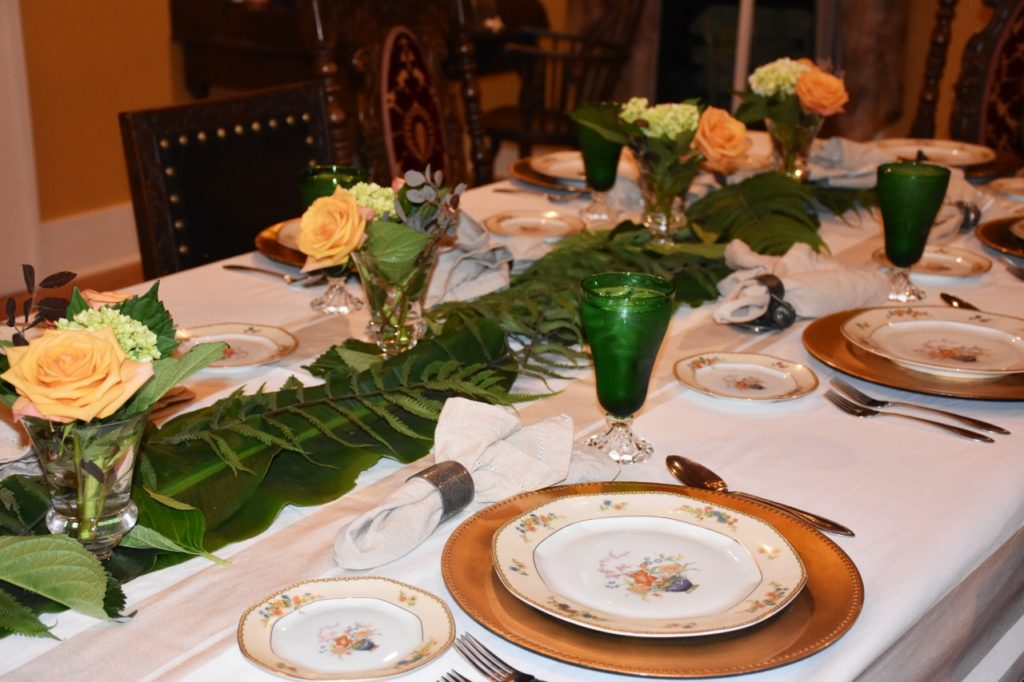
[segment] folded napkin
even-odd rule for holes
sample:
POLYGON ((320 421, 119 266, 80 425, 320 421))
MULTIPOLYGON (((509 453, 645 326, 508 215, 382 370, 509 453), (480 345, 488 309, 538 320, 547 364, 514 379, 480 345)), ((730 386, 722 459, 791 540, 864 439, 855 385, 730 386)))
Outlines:
POLYGON ((812 147, 808 160, 811 181, 830 186, 853 188, 869 188, 875 186, 877 167, 881 164, 897 160, 894 155, 873 145, 863 144, 839 137, 833 137, 826 140, 816 142, 812 147))
POLYGON ((725 255, 726 264, 736 270, 717 285, 724 298, 712 315, 718 323, 748 322, 761 316, 768 308, 770 299, 767 287, 753 278, 770 273, 780 278, 785 288, 784 299, 793 306, 800 317, 817 317, 882 301, 886 297, 889 286, 888 278, 876 267, 861 267, 845 265, 826 255, 814 252, 808 244, 795 243, 783 257, 756 254, 747 244, 739 240, 734 240, 726 246, 725 255))
POLYGON ((508 286, 510 277, 509 272, 513 254, 507 247, 491 245, 490 234, 474 219, 462 211, 456 234, 456 245, 451 249, 441 252, 430 283, 424 305, 430 307, 442 301, 460 301, 474 299, 491 292, 508 286))
MULTIPOLYGON (((573 424, 571 418, 563 414, 523 428, 517 416, 508 409, 453 397, 445 403, 436 428, 434 454, 435 462, 454 460, 463 465, 472 475, 475 488, 474 506, 488 505, 516 494, 562 483, 614 480, 620 466, 607 457, 594 451, 573 449, 573 424)), ((375 508, 359 516, 340 531, 335 543, 335 557, 339 566, 349 569, 365 569, 375 567, 403 556, 424 541, 440 523, 443 503, 436 488, 422 478, 412 478, 375 508)))

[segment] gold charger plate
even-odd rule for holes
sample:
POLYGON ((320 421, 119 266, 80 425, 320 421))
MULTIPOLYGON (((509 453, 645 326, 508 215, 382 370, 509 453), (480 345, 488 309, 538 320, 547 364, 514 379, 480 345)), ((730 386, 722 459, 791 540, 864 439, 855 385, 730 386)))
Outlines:
POLYGON ((790 605, 774 618, 742 631, 692 638, 649 639, 615 635, 581 628, 534 609, 508 592, 495 572, 491 556, 492 535, 508 521, 540 505, 567 495, 653 491, 679 493, 684 489, 677 485, 619 482, 562 486, 521 494, 480 511, 458 527, 447 542, 442 557, 442 575, 453 598, 471 617, 498 635, 526 649, 575 665, 618 673, 673 678, 694 678, 741 674, 774 668, 805 658, 832 644, 853 625, 863 605, 863 584, 859 573, 849 557, 833 542, 804 523, 761 504, 722 493, 686 488, 686 495, 731 508, 770 523, 790 541, 807 568, 807 584, 790 605))
POLYGON ((533 165, 533 157, 524 157, 513 162, 509 169, 509 175, 514 179, 532 185, 546 189, 579 194, 589 194, 589 189, 567 181, 563 181, 556 177, 545 174, 536 170, 533 165))
POLYGON ((1001 400, 1024 400, 1024 373, 1013 374, 994 379, 963 381, 915 371, 901 366, 889 360, 858 348, 846 340, 841 331, 842 325, 849 319, 864 310, 857 309, 833 314, 814 321, 804 330, 802 339, 805 347, 814 357, 827 365, 852 376, 886 386, 927 394, 970 399, 1001 400))
POLYGON ((258 252, 276 261, 301 268, 306 260, 306 256, 298 250, 285 246, 278 241, 278 234, 288 221, 284 221, 262 230, 255 238, 255 247, 258 252))
POLYGON ((1015 224, 1024 221, 1024 217, 1018 216, 1006 218, 981 223, 975 230, 976 235, 983 244, 1002 253, 1017 257, 1024 258, 1024 239, 1018 237, 1013 233, 1012 229, 1015 224))

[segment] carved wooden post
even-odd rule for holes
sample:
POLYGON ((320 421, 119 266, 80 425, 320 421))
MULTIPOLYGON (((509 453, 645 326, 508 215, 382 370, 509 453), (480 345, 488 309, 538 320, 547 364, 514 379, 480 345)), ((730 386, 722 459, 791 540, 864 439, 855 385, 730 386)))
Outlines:
POLYGON ((325 17, 323 3, 319 0, 306 0, 300 3, 305 42, 313 64, 313 76, 322 80, 325 94, 327 115, 330 138, 331 162, 351 166, 353 158, 353 146, 350 127, 347 115, 341 103, 343 91, 338 81, 338 66, 334 58, 336 43, 336 32, 331 17, 325 17))
POLYGON ((939 0, 939 8, 936 15, 936 24, 933 30, 928 54, 924 81, 922 87, 917 114, 911 128, 911 135, 915 137, 930 138, 935 135, 935 118, 939 84, 944 71, 951 34, 951 27, 955 14, 955 10, 958 0, 939 0))
POLYGON ((470 139, 470 157, 475 185, 488 184, 492 179, 492 161, 483 142, 480 119, 480 98, 478 82, 476 76, 475 46, 472 41, 465 11, 465 0, 455 0, 458 23, 455 46, 456 57, 454 61, 459 74, 467 129, 470 139))

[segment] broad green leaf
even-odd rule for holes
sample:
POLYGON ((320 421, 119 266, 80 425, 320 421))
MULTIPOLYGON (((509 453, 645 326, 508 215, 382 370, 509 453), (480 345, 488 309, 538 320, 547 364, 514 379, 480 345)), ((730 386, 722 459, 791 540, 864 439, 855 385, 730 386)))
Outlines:
POLYGON ((124 414, 136 414, 150 409, 166 392, 197 371, 204 368, 222 357, 227 346, 223 343, 205 343, 194 346, 180 358, 164 357, 154 361, 154 375, 120 411, 124 414))
POLYGON ((405 281, 416 268, 417 260, 429 241, 429 236, 403 224, 385 221, 374 221, 368 225, 366 231, 367 239, 361 250, 374 259, 381 274, 392 284, 399 284, 405 281))
POLYGON ((157 346, 161 353, 161 357, 166 358, 170 357, 178 345, 175 335, 174 322, 166 308, 158 297, 159 281, 156 281, 146 293, 141 296, 134 296, 115 306, 120 312, 144 324, 157 335, 157 346))
POLYGON ((206 530, 206 523, 202 512, 184 503, 137 486, 133 491, 132 498, 139 509, 138 523, 122 538, 121 546, 138 549, 153 549, 172 552, 181 552, 202 556, 224 567, 227 562, 207 552, 202 544, 206 530))
POLYGON ((106 619, 103 603, 106 592, 106 574, 98 560, 77 542, 65 535, 19 537, 7 536, 0 537, 0 580, 39 594, 85 614, 100 619, 106 619))
POLYGON ((14 596, 0 588, 0 630, 12 634, 18 634, 26 636, 57 639, 39 619, 35 613, 16 600, 14 596))

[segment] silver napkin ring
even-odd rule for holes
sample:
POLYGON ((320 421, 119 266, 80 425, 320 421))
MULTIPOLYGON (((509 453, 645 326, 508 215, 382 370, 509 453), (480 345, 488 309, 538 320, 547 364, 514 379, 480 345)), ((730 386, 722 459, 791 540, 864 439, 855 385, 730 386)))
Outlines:
POLYGON ((447 460, 430 466, 407 479, 418 478, 424 479, 436 488, 441 496, 442 504, 442 513, 440 522, 447 520, 466 507, 473 499, 475 492, 474 482, 470 473, 466 467, 460 463, 452 460, 447 460))

